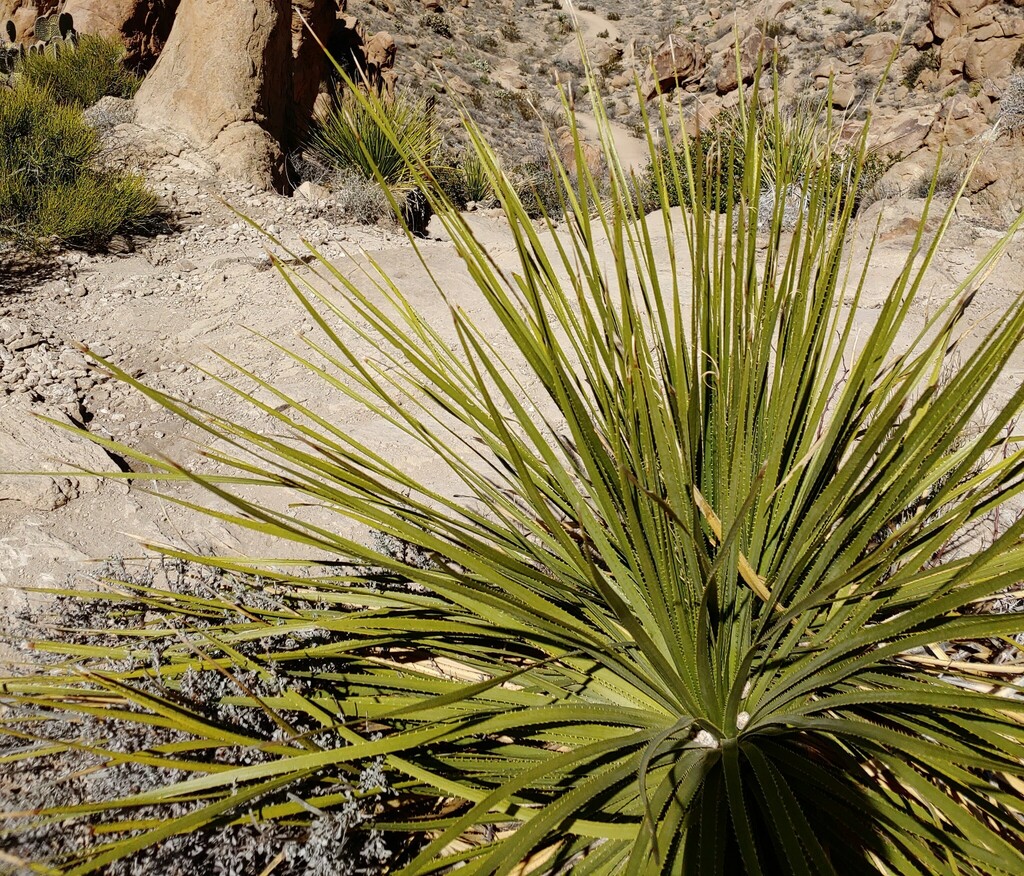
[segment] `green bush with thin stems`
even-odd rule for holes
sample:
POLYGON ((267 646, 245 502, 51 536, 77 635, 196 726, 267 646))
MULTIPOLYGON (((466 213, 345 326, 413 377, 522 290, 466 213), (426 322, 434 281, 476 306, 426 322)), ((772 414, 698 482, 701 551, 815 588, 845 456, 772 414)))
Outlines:
MULTIPOLYGON (((693 188, 706 207, 723 212, 736 204, 742 193, 742 180, 746 169, 747 127, 751 126, 759 150, 762 188, 773 193, 801 187, 805 179, 824 170, 842 198, 852 197, 856 206, 892 163, 888 158, 869 152, 864 161, 859 161, 857 146, 839 144, 839 128, 832 116, 827 99, 801 99, 786 105, 765 105, 755 94, 750 97, 753 106, 721 112, 702 129, 694 140, 691 162, 684 161, 685 146, 663 146, 659 158, 664 165, 670 148, 675 152, 675 164, 685 172, 688 166, 701 169, 701 185, 693 188), (794 181, 782 187, 778 182, 783 178, 794 181), (825 155, 830 158, 825 169, 825 155)), ((649 209, 658 209, 660 193, 653 159, 641 175, 638 195, 641 203, 649 209)), ((690 185, 680 186, 681 202, 677 202, 677 193, 669 189, 668 195, 672 206, 689 205, 690 185)))
POLYGON ((410 168, 409 158, 414 156, 416 161, 429 163, 440 145, 440 137, 435 123, 425 103, 398 91, 392 99, 376 104, 380 109, 379 117, 370 111, 366 102, 354 87, 336 89, 329 108, 317 118, 310 135, 308 146, 321 161, 337 168, 357 171, 369 180, 377 180, 396 193, 404 193, 415 187, 416 179, 410 168), (399 132, 397 138, 387 136, 390 130, 399 132))
POLYGON ((48 52, 27 54, 17 65, 16 73, 27 82, 50 91, 53 98, 61 104, 83 108, 91 106, 106 95, 126 99, 133 98, 143 79, 124 66, 125 47, 118 39, 91 34, 82 34, 74 48, 64 48, 56 54, 48 52))
MULTIPOLYGON (((1008 234, 943 301, 924 279, 953 213, 950 206, 930 244, 919 233, 869 328, 855 318, 873 259, 847 260, 853 202, 831 186, 827 151, 819 173, 796 180, 783 153, 779 185, 800 185, 807 205, 790 236, 782 233, 784 205, 777 201, 768 232, 757 233, 763 152, 749 115, 737 209, 719 215, 695 195, 703 176, 691 141, 663 157, 646 122, 660 210, 650 217, 638 212, 599 100, 594 102, 610 174, 598 181, 582 160, 577 188, 556 155, 571 221, 535 224, 478 129, 466 124, 508 219, 518 261, 514 272, 498 266, 451 204, 434 194, 422 154, 409 153, 410 175, 431 198, 480 296, 467 307, 435 281, 451 322, 430 325, 382 268, 367 280, 321 262, 317 278, 280 267, 299 303, 322 333, 304 352, 283 351, 331 393, 370 410, 416 445, 432 477, 457 485, 442 492, 348 431, 329 406, 292 397, 240 366, 228 387, 269 422, 252 425, 180 402, 109 365, 122 380, 208 434, 223 475, 194 472, 94 436, 96 443, 144 461, 153 478, 196 483, 210 492, 212 517, 313 550, 327 559, 304 575, 271 560, 170 555, 261 578, 258 590, 190 595, 135 585, 97 594, 135 617, 135 628, 105 630, 105 647, 40 642, 71 662, 3 682, 4 727, 18 745, 7 761, 85 751, 109 772, 142 765, 166 778, 118 796, 34 813, 55 828, 73 817, 103 825, 63 866, 80 875, 174 837, 265 821, 315 830, 320 819, 385 785, 398 795, 375 818, 380 837, 420 839, 390 861, 391 872, 509 874, 529 860, 537 873, 610 874, 1014 874, 1024 845, 1024 699, 996 666, 942 659, 951 643, 1016 635, 1023 618, 987 608, 1024 575, 1024 519, 969 554, 946 550, 952 538, 1022 492, 1024 450, 1010 428, 1024 406, 1024 386, 976 421, 1024 332, 1024 293, 992 317, 951 374, 945 364, 970 323, 977 281, 1008 244, 1008 234), (131 727, 174 735, 141 751, 104 742, 131 727), (47 725, 99 718, 103 735, 48 739, 47 725), (200 676, 229 689, 214 703, 174 693, 200 676), (244 496, 239 487, 289 491, 296 499, 284 512, 244 496), (324 521, 324 513, 376 530, 375 547, 324 521), (502 326, 498 340, 471 315, 486 306, 502 326), (376 787, 355 783, 369 762, 381 767, 376 787), (913 342, 898 343, 914 317, 913 342)), ((403 134, 372 95, 360 103, 396 145, 403 134)))
POLYGON ((140 177, 120 171, 100 168, 97 163, 100 147, 97 132, 85 121, 79 108, 58 103, 47 90, 22 80, 14 89, 0 89, 0 236, 33 247, 51 243, 95 249, 103 246, 116 234, 142 232, 152 227, 159 214, 157 202, 140 177))

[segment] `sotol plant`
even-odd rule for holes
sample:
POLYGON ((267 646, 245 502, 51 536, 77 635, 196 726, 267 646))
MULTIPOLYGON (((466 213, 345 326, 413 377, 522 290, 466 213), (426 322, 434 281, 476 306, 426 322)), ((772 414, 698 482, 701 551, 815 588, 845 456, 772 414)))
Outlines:
MULTIPOLYGON (((650 144, 661 209, 639 216, 597 100, 611 180, 595 181, 581 155, 565 226, 535 226, 476 129, 469 132, 508 218, 519 262, 513 271, 493 262, 457 211, 431 195, 481 300, 450 298, 450 325, 429 325, 382 270, 370 282, 323 263, 317 283, 282 268, 286 280, 321 332, 306 354, 289 353, 329 392, 367 407, 417 446, 434 481, 424 482, 352 435, 326 410, 287 395, 239 367, 237 391, 268 423, 249 427, 177 401, 116 372, 148 396, 208 432, 224 477, 187 473, 157 458, 144 458, 157 477, 195 481, 228 505, 212 515, 295 543, 325 558, 306 578, 270 561, 198 558, 199 562, 261 573, 260 600, 230 591, 189 596, 136 586, 102 596, 131 611, 136 625, 98 646, 53 644, 72 664, 3 683, 6 729, 21 745, 6 760, 88 753, 93 769, 145 764, 165 779, 116 798, 40 812, 44 825, 85 818, 99 826, 64 865, 84 874, 179 835, 270 821, 313 832, 317 819, 379 790, 358 782, 373 762, 395 795, 379 807, 373 827, 392 842, 395 873, 523 873, 624 874, 1008 874, 1020 871, 1023 703, 1012 684, 990 692, 999 667, 945 659, 955 642, 1017 634, 1024 618, 985 611, 989 599, 1022 579, 1024 520, 968 556, 944 549, 958 533, 1021 492, 1024 454, 1006 432, 1024 403, 1022 386, 977 429, 978 412, 1024 333, 1024 295, 1004 310, 943 379, 944 363, 967 325, 976 282, 1006 241, 926 321, 908 349, 899 346, 941 235, 926 247, 919 237, 869 329, 854 319, 872 258, 851 266, 846 251, 852 207, 821 172, 803 182, 807 208, 784 238, 781 198, 767 232, 757 234, 762 158, 750 119, 737 208, 717 215, 681 185, 700 186, 702 173, 650 144), (46 722, 97 717, 121 737, 131 728, 173 728, 175 738, 129 752, 101 736, 47 741, 46 722), (294 493, 293 510, 278 511, 236 493, 239 484, 294 493), (323 520, 354 520, 378 532, 375 548, 323 520), (470 315, 484 305, 502 327, 497 339, 470 315), (196 676, 208 678, 220 701, 196 701, 196 676), (415 563, 384 543, 411 545, 415 563)), ((367 97, 361 105, 398 144, 388 111, 367 97)), ((414 152, 411 173, 429 193, 429 169, 414 152)))

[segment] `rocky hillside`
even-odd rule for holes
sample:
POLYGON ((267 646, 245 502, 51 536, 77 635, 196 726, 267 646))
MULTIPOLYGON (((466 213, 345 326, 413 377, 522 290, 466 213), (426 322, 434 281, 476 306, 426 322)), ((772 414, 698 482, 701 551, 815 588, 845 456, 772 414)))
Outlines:
MULTIPOLYGON (((1010 80, 1024 65, 1024 11, 1019 0, 818 0, 710 5, 692 0, 624 4, 614 0, 583 1, 573 10, 563 0, 351 0, 294 0, 292 28, 297 80, 320 76, 301 37, 300 12, 332 37, 337 52, 358 49, 360 62, 387 75, 400 88, 431 96, 454 141, 458 139, 457 106, 464 105, 513 161, 528 161, 542 153, 542 121, 555 120, 558 103, 552 83, 569 84, 585 129, 588 108, 577 41, 579 34, 601 75, 606 101, 625 149, 640 120, 640 102, 658 97, 681 104, 688 118, 704 122, 738 102, 738 79, 752 81, 756 59, 775 60, 784 94, 793 99, 825 94, 831 82, 831 104, 852 137, 873 107, 873 146, 890 170, 877 193, 882 196, 912 195, 920 189, 944 149, 943 184, 953 185, 984 141, 987 150, 970 184, 964 211, 999 226, 1024 209, 1024 176, 1010 171, 1024 163, 1022 134, 1008 132, 988 143, 1010 80), (633 81, 642 78, 642 93, 638 95, 633 81), (741 70, 735 63, 738 39, 741 70)), ((26 40, 35 15, 59 7, 74 14, 78 29, 120 34, 129 46, 132 61, 143 70, 150 68, 167 40, 180 0, 0 0, 0 20, 11 15, 26 40)), ((187 70, 180 74, 201 82, 207 70, 187 70)), ((308 95, 317 85, 307 81, 294 87, 308 95)), ((267 81, 280 82, 273 70, 267 81)))

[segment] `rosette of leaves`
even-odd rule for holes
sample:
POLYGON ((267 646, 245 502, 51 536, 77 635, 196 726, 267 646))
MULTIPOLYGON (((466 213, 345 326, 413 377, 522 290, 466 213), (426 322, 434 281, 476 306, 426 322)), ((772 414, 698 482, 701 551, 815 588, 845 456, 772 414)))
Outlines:
MULTIPOLYGON (((133 587, 117 598, 147 610, 145 627, 123 631, 119 652, 53 644, 75 663, 3 683, 7 732, 31 741, 16 757, 46 759, 77 745, 110 770, 132 760, 175 773, 163 783, 118 797, 41 811, 45 823, 91 818, 95 839, 61 865, 83 874, 174 836, 260 820, 302 825, 350 801, 359 771, 376 761, 397 797, 378 812, 373 828, 403 848, 388 864, 396 872, 625 874, 1009 874, 1020 871, 1024 702, 998 666, 947 659, 952 643, 1019 633, 1024 618, 984 611, 986 600, 1019 583, 1024 572, 1024 521, 1016 521, 972 553, 948 551, 951 539, 1021 493, 1024 456, 1011 427, 1024 401, 1020 386, 976 428, 982 406, 1024 334, 1024 295, 993 317, 950 374, 944 367, 969 321, 978 279, 1007 244, 1007 236, 941 305, 924 278, 953 210, 927 247, 919 234, 887 297, 855 342, 855 312, 873 259, 847 261, 852 202, 830 186, 828 169, 798 182, 779 161, 780 185, 800 185, 808 206, 784 238, 781 198, 767 232, 757 233, 762 151, 749 118, 736 209, 718 215, 694 195, 703 173, 684 134, 681 153, 660 154, 646 119, 659 212, 638 215, 599 100, 594 100, 610 176, 594 179, 575 136, 577 185, 552 154, 567 196, 568 223, 534 223, 480 132, 467 122, 471 141, 492 181, 517 247, 516 269, 501 267, 434 185, 420 153, 407 153, 409 172, 431 199, 475 285, 471 308, 438 283, 451 323, 431 326, 381 267, 369 280, 322 262, 316 283, 282 265, 285 280, 322 334, 302 353, 279 351, 408 438, 457 489, 442 491, 344 429, 343 421, 238 367, 238 381, 225 383, 270 423, 264 429, 189 406, 110 366, 121 379, 209 434, 224 475, 198 474, 101 439, 92 439, 146 462, 154 477, 199 483, 218 503, 210 515, 311 549, 326 559, 306 576, 271 560, 195 557, 194 561, 259 574, 276 607, 228 593, 189 596, 133 587), (50 741, 37 726, 40 712, 57 721, 99 714, 112 726, 171 726, 182 735, 163 746, 127 753, 98 740, 50 741), (213 704, 164 693, 191 671, 232 679, 236 692, 213 704), (239 486, 291 491, 297 498, 285 512, 245 497, 239 486), (932 306, 909 347, 896 343, 926 289, 932 306), (376 530, 375 546, 322 521, 325 512, 376 530), (470 314, 487 306, 501 325, 500 344, 470 314), (113 654, 138 661, 128 669, 107 666, 113 654)), ((403 142, 386 106, 360 92, 360 105, 394 145, 403 142)))

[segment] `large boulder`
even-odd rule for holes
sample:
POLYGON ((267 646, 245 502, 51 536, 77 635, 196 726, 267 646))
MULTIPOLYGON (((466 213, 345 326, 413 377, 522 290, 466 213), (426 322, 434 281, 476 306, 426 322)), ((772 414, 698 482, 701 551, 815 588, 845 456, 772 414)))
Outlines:
POLYGON ((213 161, 224 175, 265 188, 281 188, 285 182, 282 144, 288 124, 292 69, 290 0, 182 0, 167 45, 137 95, 137 124, 185 141, 213 161))
POLYGON ((65 10, 74 16, 76 28, 80 33, 92 33, 118 37, 125 43, 128 51, 127 64, 135 69, 148 71, 154 64, 169 36, 180 0, 67 0, 65 10))
POLYGON ((731 44, 724 57, 720 72, 715 82, 716 91, 721 95, 728 94, 736 90, 741 80, 745 84, 752 83, 759 68, 764 68, 772 62, 776 49, 776 41, 756 30, 749 33, 740 45, 739 68, 737 64, 734 43, 731 44))
POLYGON ((707 63, 707 54, 702 44, 687 39, 677 34, 672 34, 656 49, 651 62, 651 71, 645 80, 645 93, 649 101, 659 94, 666 94, 677 88, 699 80, 703 74, 707 63))

